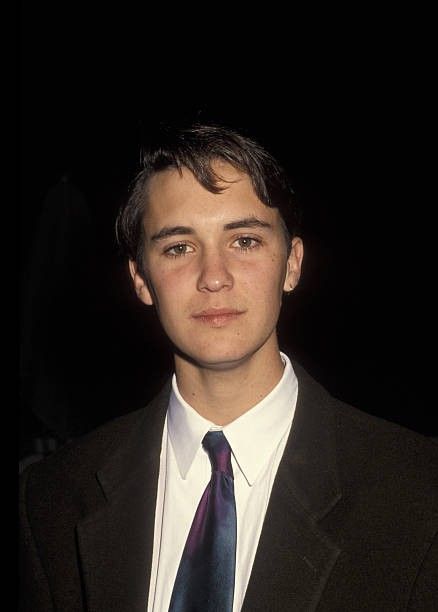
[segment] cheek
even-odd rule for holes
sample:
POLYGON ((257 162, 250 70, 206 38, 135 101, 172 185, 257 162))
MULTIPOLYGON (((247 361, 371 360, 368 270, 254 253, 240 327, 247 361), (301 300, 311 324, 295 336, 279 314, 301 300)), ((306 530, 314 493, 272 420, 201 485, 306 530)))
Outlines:
POLYGON ((190 293, 190 284, 185 275, 179 272, 171 271, 165 271, 161 270, 159 274, 154 275, 151 279, 151 284, 153 288, 155 303, 158 311, 166 311, 175 309, 181 309, 183 306, 183 300, 185 295, 190 293))
POLYGON ((249 295, 253 294, 273 301, 277 296, 281 297, 283 288, 285 273, 285 263, 283 268, 279 263, 277 258, 274 258, 266 262, 262 262, 258 265, 246 267, 241 276, 242 284, 245 285, 249 295))

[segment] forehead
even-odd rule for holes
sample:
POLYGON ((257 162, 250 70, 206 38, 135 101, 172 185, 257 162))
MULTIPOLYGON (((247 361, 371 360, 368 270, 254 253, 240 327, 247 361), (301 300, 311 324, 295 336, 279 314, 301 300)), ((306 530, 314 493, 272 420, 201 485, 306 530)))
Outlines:
POLYGON ((212 165, 215 172, 220 178, 218 185, 221 189, 220 193, 216 194, 209 191, 200 184, 190 170, 183 168, 181 172, 175 169, 169 169, 158 173, 150 179, 147 189, 147 201, 144 220, 146 228, 157 229, 156 225, 165 225, 169 223, 199 223, 211 221, 225 222, 241 217, 258 216, 271 223, 275 222, 278 216, 278 211, 262 203, 255 192, 249 176, 239 171, 229 164, 224 162, 217 162, 212 165))

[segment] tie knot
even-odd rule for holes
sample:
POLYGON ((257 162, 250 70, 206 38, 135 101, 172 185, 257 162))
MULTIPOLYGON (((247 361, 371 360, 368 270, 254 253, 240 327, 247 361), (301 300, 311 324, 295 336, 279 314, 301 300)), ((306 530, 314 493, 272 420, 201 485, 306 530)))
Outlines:
POLYGON ((233 478, 233 473, 231 465, 231 449, 227 440, 222 431, 209 431, 204 437, 202 441, 202 445, 208 453, 212 468, 212 471, 224 472, 233 478))

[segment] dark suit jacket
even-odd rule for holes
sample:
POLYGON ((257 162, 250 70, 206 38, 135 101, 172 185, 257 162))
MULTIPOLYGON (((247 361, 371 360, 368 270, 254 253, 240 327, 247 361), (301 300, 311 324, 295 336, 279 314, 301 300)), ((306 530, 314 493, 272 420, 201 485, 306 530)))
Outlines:
MULTIPOLYGON (((420 435, 364 413, 334 399, 295 363, 299 384, 298 400, 292 430, 275 480, 244 604, 243 611, 395 612, 403 610, 438 611, 438 547, 436 539, 438 524, 438 456, 436 444, 420 435)), ((115 420, 64 447, 44 461, 31 465, 22 476, 20 514, 23 545, 22 559, 21 610, 36 612, 54 610, 62 612, 145 612, 148 595, 161 438, 169 391, 167 387, 149 406, 115 420)))

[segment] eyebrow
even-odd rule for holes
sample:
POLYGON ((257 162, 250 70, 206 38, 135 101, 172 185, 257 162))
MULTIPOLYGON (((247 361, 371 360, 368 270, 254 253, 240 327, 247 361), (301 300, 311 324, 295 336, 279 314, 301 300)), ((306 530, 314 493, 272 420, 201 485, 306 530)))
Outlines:
POLYGON ((188 227, 184 226, 176 226, 172 227, 164 227, 158 232, 151 236, 151 241, 158 241, 166 238, 171 236, 180 235, 193 234, 194 232, 193 228, 188 227))
MULTIPOLYGON (((265 228, 272 229, 272 224, 261 220, 255 217, 248 217, 227 223, 222 227, 225 231, 244 228, 265 228)), ((187 226, 175 226, 171 227, 165 226, 158 232, 151 236, 151 241, 159 241, 172 236, 183 235, 191 235, 195 233, 194 228, 187 226)))
POLYGON ((242 228, 266 228, 270 229, 273 227, 270 223, 263 221, 255 217, 249 217, 242 219, 238 220, 228 223, 224 225, 224 230, 230 230, 242 228))

